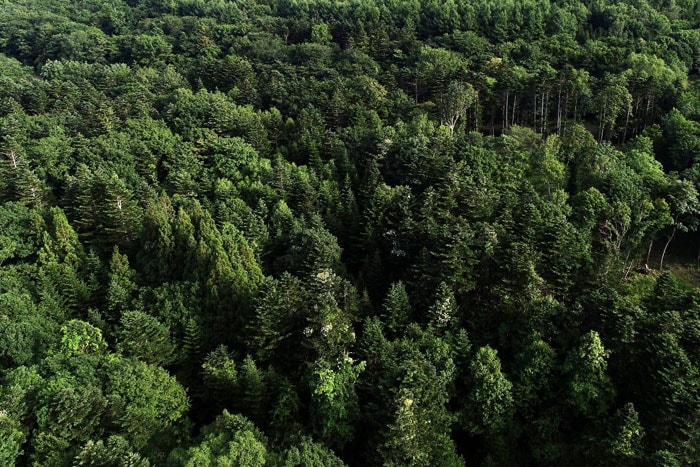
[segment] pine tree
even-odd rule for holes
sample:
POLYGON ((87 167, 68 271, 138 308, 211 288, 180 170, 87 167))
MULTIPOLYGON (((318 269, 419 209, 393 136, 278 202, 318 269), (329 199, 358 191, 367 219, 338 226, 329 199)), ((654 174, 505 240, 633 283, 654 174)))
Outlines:
POLYGON ((471 388, 464 416, 464 421, 469 431, 475 434, 494 434, 508 428, 513 412, 513 405, 512 384, 501 371, 501 363, 496 351, 489 346, 479 348, 470 365, 471 388))
POLYGON ((387 328, 393 336, 400 336, 408 324, 412 319, 412 311, 408 296, 403 282, 399 282, 392 284, 387 294, 383 304, 383 313, 387 328))
POLYGON ((124 311, 130 307, 137 288, 135 281, 136 277, 135 271, 130 268, 128 257, 119 251, 119 247, 115 245, 110 262, 110 270, 108 278, 109 282, 108 284, 106 300, 108 309, 113 313, 124 311))

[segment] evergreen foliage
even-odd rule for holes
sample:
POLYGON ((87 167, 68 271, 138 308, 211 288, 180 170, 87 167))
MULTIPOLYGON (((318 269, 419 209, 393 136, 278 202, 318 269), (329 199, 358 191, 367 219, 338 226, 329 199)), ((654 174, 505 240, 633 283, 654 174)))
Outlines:
POLYGON ((5 0, 0 8, 0 465, 221 466, 696 465, 700 457, 700 296, 697 285, 700 215, 700 1, 550 0, 377 0, 111 1, 5 0))

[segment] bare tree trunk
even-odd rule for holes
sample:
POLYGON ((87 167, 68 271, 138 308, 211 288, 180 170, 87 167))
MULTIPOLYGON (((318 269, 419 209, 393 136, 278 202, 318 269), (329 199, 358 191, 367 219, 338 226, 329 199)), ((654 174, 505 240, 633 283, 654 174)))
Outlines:
POLYGON ((537 132, 537 90, 535 90, 534 93, 534 100, 533 119, 533 131, 537 132))
POLYGON ((674 227, 671 235, 668 239, 665 245, 661 255, 659 271, 662 272, 663 270, 663 265, 666 252, 668 247, 675 235, 676 231, 676 227, 674 227))
MULTIPOLYGON (((649 244, 648 251, 646 259, 646 263, 644 263, 648 265, 650 261, 650 258, 653 246, 654 240, 652 239, 649 244)), ((700 250, 699 253, 700 255, 700 250)))
POLYGON ((516 94, 513 99, 512 110, 511 121, 511 125, 513 125, 515 121, 515 115, 516 107, 517 99, 516 101, 517 94, 516 94))
POLYGON ((645 111, 644 119, 643 124, 643 128, 646 128, 647 123, 648 119, 648 116, 652 102, 651 98, 648 94, 647 97, 647 103, 645 111))
POLYGON ((563 114, 563 123, 562 136, 565 136, 566 134, 567 125, 568 121, 568 112, 569 96, 569 92, 565 93, 564 105, 563 114))
POLYGON ((506 91, 505 107, 503 115, 504 115, 504 119, 503 128, 505 131, 508 127, 508 120, 509 100, 509 91, 506 91))
POLYGON ((480 131, 479 130, 478 124, 479 120, 479 111, 480 107, 479 102, 479 93, 477 90, 476 97, 476 103, 474 113, 474 127, 476 132, 480 131))
POLYGON ((557 113, 557 135, 561 137, 561 112, 562 90, 562 86, 560 85, 558 92, 557 113))
POLYGON ((549 91, 545 91, 547 92, 543 92, 544 101, 544 105, 542 109, 542 135, 543 133, 544 135, 548 125, 548 120, 547 122, 548 116, 549 95, 549 91))
POLYGON ((631 110, 631 104, 629 107, 628 105, 626 117, 625 126, 622 139, 622 143, 624 143, 626 140, 627 133, 629 121, 631 110))

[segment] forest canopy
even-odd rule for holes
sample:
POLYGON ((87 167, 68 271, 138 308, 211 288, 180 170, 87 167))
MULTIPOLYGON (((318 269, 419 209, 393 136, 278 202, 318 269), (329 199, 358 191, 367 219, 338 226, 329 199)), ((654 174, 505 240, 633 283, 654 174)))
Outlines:
POLYGON ((693 0, 346 0, 6 0, 0 6, 0 464, 52 466, 425 466, 696 465, 700 456, 700 198, 700 2, 693 0))

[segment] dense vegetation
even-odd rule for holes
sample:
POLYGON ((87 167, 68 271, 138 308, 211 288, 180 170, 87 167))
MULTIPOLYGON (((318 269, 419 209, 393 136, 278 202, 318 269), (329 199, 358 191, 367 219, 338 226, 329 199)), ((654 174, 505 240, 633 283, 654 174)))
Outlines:
POLYGON ((693 0, 351 0, 347 1, 263 0, 9 0, 0 9, 0 465, 187 466, 239 466, 696 465, 700 456, 700 291, 663 269, 670 244, 694 245, 700 214, 700 86, 700 2, 693 0))

